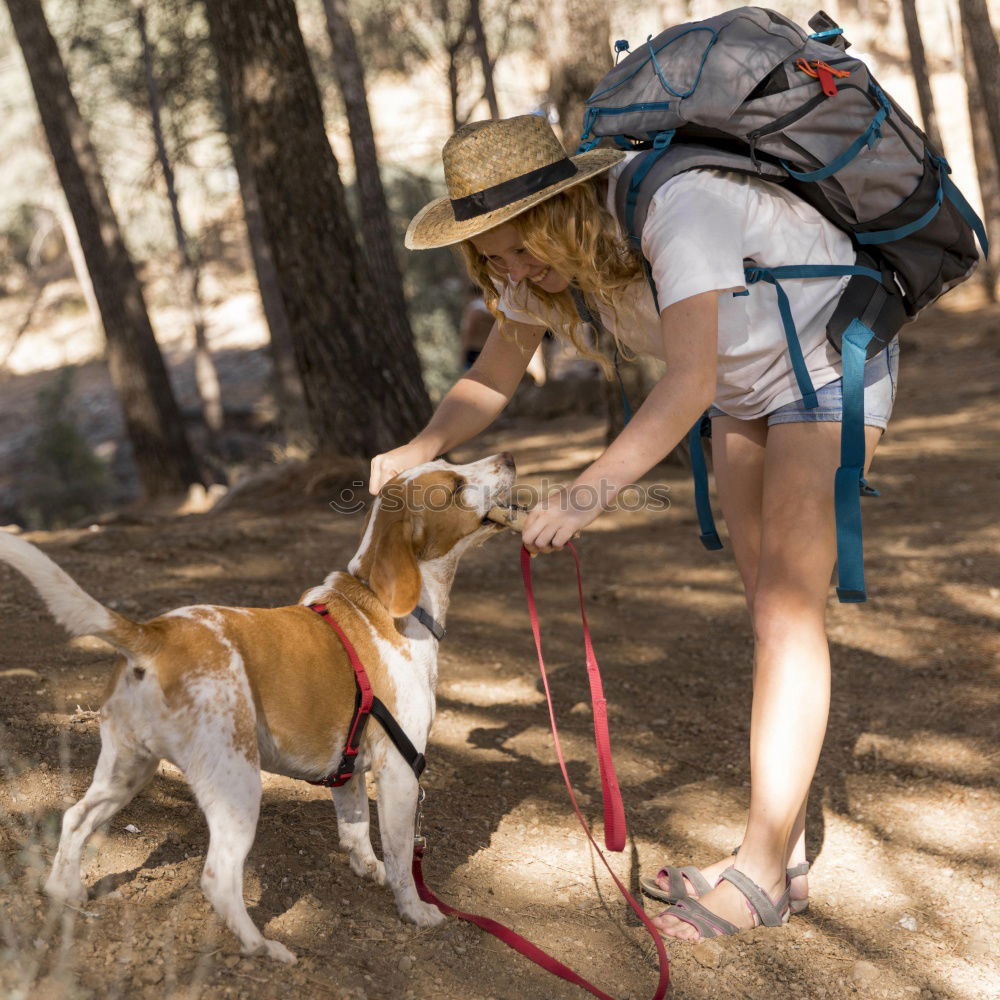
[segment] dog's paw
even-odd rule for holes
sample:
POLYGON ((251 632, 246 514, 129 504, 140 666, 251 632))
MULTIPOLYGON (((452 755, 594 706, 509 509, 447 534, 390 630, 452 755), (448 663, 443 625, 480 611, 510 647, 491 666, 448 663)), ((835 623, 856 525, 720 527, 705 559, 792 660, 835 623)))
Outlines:
POLYGON ((269 939, 262 939, 259 945, 243 951, 244 955, 266 957, 274 959, 285 964, 293 965, 297 963, 297 956, 280 942, 269 939))
POLYGON ((400 911, 402 919, 421 927, 431 927, 438 926, 446 921, 446 917, 437 907, 430 904, 419 901, 408 906, 400 911))
POLYGON ((373 856, 366 858, 360 857, 353 854, 350 857, 350 865, 353 872, 363 879, 370 879, 382 887, 386 884, 385 864, 373 856))

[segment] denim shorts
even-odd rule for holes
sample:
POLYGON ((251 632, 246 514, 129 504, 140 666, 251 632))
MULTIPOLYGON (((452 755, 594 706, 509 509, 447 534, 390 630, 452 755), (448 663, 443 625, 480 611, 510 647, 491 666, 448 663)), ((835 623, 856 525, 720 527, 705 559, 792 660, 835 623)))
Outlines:
MULTIPOLYGON (((864 378, 865 391, 864 400, 865 425, 886 429, 892 411, 897 389, 899 344, 897 339, 893 339, 886 349, 866 362, 864 378)), ((786 404, 766 415, 767 426, 783 423, 826 421, 842 422, 842 378, 838 378, 817 390, 818 407, 808 410, 800 399, 786 404)), ((726 416, 725 412, 712 405, 707 413, 710 418, 726 416)))

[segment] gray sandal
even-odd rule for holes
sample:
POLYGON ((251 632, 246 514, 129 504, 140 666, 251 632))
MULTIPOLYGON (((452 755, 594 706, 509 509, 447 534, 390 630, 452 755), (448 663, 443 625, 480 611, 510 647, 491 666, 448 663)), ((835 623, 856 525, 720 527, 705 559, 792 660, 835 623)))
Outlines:
MULTIPOLYGON (((684 900, 699 898, 714 888, 695 866, 680 867, 666 866, 657 873, 655 878, 645 877, 640 879, 640 891, 648 897, 671 904, 675 904, 684 900), (664 890, 657 880, 664 877, 668 879, 668 888, 664 890), (685 878, 694 888, 697 895, 692 895, 688 890, 685 878)), ((809 873, 810 865, 807 860, 786 870, 786 875, 789 880, 809 873)), ((801 913, 808 909, 809 903, 808 897, 801 899, 790 899, 790 911, 793 915, 801 913)))
POLYGON ((674 903, 684 899, 693 898, 688 891, 685 879, 692 884, 699 897, 714 888, 695 866, 686 866, 679 868, 665 865, 654 878, 645 877, 640 879, 640 888, 643 894, 651 898, 668 903, 674 903), (657 880, 664 877, 668 879, 668 890, 663 890, 657 880))
MULTIPOLYGON (((790 884, 791 880, 796 877, 808 875, 810 868, 810 863, 806 861, 786 869, 786 876, 790 884)), ((789 898, 789 902, 790 914, 794 915, 799 914, 807 910, 809 906, 809 901, 808 896, 804 898, 798 899, 789 898)))
MULTIPOLYGON (((777 901, 772 901, 762 889, 746 875, 731 866, 721 874, 720 880, 730 881, 743 896, 756 915, 756 926, 777 927, 787 922, 790 914, 790 889, 787 884, 784 892, 777 901)), ((699 933, 701 939, 737 934, 743 929, 713 913, 695 899, 688 897, 667 908, 658 916, 670 915, 693 926, 699 933)))

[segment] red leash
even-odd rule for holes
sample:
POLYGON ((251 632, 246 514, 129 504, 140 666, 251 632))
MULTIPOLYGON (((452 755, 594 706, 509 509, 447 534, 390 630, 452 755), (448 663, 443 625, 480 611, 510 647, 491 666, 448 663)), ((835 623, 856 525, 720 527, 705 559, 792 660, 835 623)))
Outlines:
MULTIPOLYGON (((586 657, 594 717, 595 737, 600 769, 605 818, 605 843, 609 850, 623 851, 626 839, 626 828, 622 801, 612 760, 606 706, 598 663, 593 649, 585 609, 579 558, 570 542, 568 547, 574 558, 586 657)), ((669 964, 663 941, 657 929, 612 869, 594 838, 578 805, 568 774, 559 738, 554 710, 541 648, 540 630, 531 577, 531 556, 522 546, 521 565, 529 612, 550 718, 555 751, 574 811, 589 840, 620 891, 653 938, 659 961, 659 981, 652 1000, 662 1000, 669 984, 669 964)), ((471 922, 551 973, 586 990, 601 1000, 615 999, 511 929, 492 919, 459 911, 440 901, 424 883, 421 866, 424 849, 419 843, 414 849, 413 874, 420 899, 436 906, 444 913, 471 922)))
MULTIPOLYGON (((612 758, 607 710, 599 667, 593 647, 586 615, 579 557, 571 542, 566 546, 574 558, 586 661, 593 710, 595 739, 602 787, 602 799, 604 808, 605 844, 608 850, 619 852, 624 850, 626 839, 626 826, 623 803, 612 758)), ((522 545, 521 556, 521 567, 531 623, 542 678, 545 689, 556 752, 573 806, 581 823, 587 829, 585 821, 579 809, 564 766, 552 701, 549 692, 548 681, 541 650, 540 627, 533 591, 530 554, 522 545)))

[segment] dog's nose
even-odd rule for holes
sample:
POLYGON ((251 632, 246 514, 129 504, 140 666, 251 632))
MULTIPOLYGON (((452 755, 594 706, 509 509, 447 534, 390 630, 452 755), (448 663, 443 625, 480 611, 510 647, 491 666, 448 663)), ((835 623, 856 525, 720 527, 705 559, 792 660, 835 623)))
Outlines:
POLYGON ((512 470, 515 469, 515 460, 513 456, 510 452, 503 452, 498 456, 506 467, 512 470))

